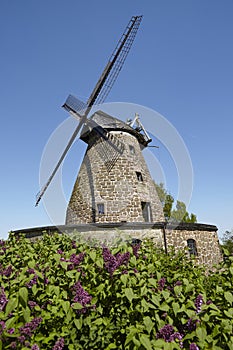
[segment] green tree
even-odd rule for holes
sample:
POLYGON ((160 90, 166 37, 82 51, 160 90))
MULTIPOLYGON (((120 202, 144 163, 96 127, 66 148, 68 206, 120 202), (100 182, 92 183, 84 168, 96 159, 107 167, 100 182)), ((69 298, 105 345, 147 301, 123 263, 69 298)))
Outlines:
POLYGON ((158 194, 160 200, 163 207, 164 214, 166 221, 180 222, 184 222, 193 223, 197 222, 197 219, 196 215, 192 213, 190 215, 187 211, 185 203, 177 200, 176 203, 175 209, 173 209, 174 202, 174 198, 173 197, 165 188, 163 183, 157 184, 155 183, 156 190, 158 194))
POLYGON ((225 231, 225 232, 222 239, 223 243, 223 248, 226 248, 232 255, 233 253, 233 229, 230 231, 225 231))

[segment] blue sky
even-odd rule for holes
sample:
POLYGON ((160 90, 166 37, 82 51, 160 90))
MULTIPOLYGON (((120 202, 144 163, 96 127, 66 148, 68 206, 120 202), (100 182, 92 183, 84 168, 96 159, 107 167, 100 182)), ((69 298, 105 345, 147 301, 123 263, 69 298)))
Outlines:
MULTIPOLYGON (((232 0, 200 0, 108 1, 42 0, 38 1, 26 0, 3 0, 0 5, 1 71, 0 87, 1 95, 1 134, 0 143, 1 157, 0 188, 1 197, 0 206, 1 217, 0 224, 0 236, 6 239, 8 230, 52 224, 43 206, 35 207, 35 195, 39 189, 39 166, 44 146, 52 133, 69 115, 60 107, 70 92, 84 100, 88 98, 113 49, 132 15, 144 14, 143 20, 134 44, 123 68, 108 98, 108 102, 127 102, 145 106, 162 114, 177 130, 186 144, 192 161, 194 177, 194 185, 189 210, 197 214, 199 222, 216 224, 219 228, 219 234, 233 227, 232 216, 232 202, 233 194, 232 177, 233 167, 232 163, 233 71, 233 23, 232 19, 233 5, 232 0)), ((64 188, 68 197, 72 187, 84 147, 78 141, 72 149, 64 166, 64 188)), ((169 171, 165 166, 168 179, 167 186, 170 193, 176 193, 175 184, 169 171)), ((166 163, 166 152, 161 148, 158 159, 166 163)))

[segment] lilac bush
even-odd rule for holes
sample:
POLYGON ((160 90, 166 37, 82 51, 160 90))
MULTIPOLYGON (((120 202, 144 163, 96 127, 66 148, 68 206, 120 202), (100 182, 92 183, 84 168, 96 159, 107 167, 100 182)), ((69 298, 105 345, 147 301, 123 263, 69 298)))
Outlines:
POLYGON ((138 244, 123 243, 115 248, 91 246, 80 240, 73 241, 66 235, 45 235, 41 240, 30 242, 24 238, 11 236, 7 241, 0 241, 0 349, 25 349, 38 350, 47 349, 58 350, 101 349, 132 350, 137 349, 160 350, 180 349, 195 350, 202 349, 233 350, 233 297, 232 290, 233 262, 231 257, 220 266, 206 274, 205 269, 194 265, 195 261, 188 260, 185 254, 172 252, 167 255, 147 241, 138 244))

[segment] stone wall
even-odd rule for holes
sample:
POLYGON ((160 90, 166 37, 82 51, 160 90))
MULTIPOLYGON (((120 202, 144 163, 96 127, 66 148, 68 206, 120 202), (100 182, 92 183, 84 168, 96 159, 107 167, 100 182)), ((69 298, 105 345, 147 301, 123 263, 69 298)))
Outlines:
MULTIPOLYGON (((198 263, 203 264, 208 266, 212 266, 219 263, 222 259, 218 237, 217 232, 217 227, 212 225, 196 224, 181 224, 177 227, 171 225, 166 228, 166 241, 168 252, 171 247, 175 247, 175 251, 182 250, 187 247, 187 239, 193 239, 196 244, 197 254, 195 258, 198 263)), ((187 253, 189 255, 188 250, 187 253)))
POLYGON ((146 238, 152 239, 156 246, 161 247, 167 252, 174 246, 175 251, 186 249, 188 257, 187 242, 188 239, 194 239, 196 243, 197 253, 196 259, 197 263, 210 267, 222 261, 222 257, 217 234, 217 227, 213 225, 208 225, 197 223, 191 224, 168 225, 163 222, 154 223, 136 222, 134 223, 100 223, 90 224, 68 225, 41 227, 14 231, 15 234, 24 233, 26 237, 34 240, 40 237, 45 233, 62 232, 72 236, 78 233, 86 239, 95 239, 101 243, 106 241, 110 243, 114 241, 116 238, 120 238, 124 240, 134 239, 138 239, 142 240, 146 238))

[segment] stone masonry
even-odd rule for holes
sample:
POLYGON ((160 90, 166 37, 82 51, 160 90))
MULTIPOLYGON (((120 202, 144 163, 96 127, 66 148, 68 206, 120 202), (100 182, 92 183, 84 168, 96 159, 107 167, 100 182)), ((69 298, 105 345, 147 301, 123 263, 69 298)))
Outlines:
POLYGON ((142 153, 143 145, 139 142, 138 138, 127 131, 123 131, 122 124, 114 129, 108 132, 120 141, 124 146, 124 152, 116 159, 114 164, 109 171, 109 165, 104 156, 106 152, 110 152, 111 145, 100 137, 88 137, 84 140, 89 144, 80 169, 79 173, 75 183, 67 211, 66 224, 70 225, 83 223, 124 222, 157 222, 164 221, 163 211, 152 179, 142 153))
POLYGON ((187 243, 190 239, 194 241, 196 246, 196 254, 195 258, 198 263, 205 265, 210 267, 222 261, 222 256, 219 242, 217 232, 217 227, 213 225, 197 224, 190 224, 180 223, 177 227, 167 226, 166 231, 166 241, 168 252, 171 247, 175 247, 175 251, 182 250, 188 247, 187 243))

